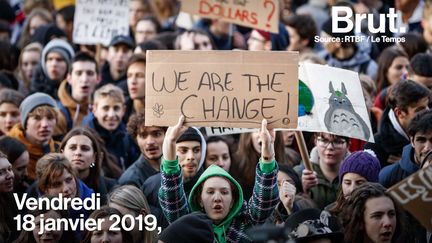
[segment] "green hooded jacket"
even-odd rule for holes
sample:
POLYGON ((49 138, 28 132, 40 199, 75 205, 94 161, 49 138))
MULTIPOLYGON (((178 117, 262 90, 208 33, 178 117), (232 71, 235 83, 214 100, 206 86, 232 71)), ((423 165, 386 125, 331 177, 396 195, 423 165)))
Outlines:
POLYGON ((190 193, 189 198, 189 204, 192 212, 196 211, 200 211, 203 209, 193 201, 193 196, 196 192, 197 188, 206 180, 211 177, 215 177, 216 176, 225 178, 232 182, 237 188, 237 196, 233 198, 239 198, 234 203, 230 211, 223 221, 217 225, 213 224, 213 228, 214 232, 217 242, 225 242, 225 231, 230 225, 232 220, 240 211, 242 207, 244 199, 243 198, 243 194, 241 186, 239 184, 230 174, 220 167, 216 165, 210 165, 199 178, 197 182, 193 187, 190 193))

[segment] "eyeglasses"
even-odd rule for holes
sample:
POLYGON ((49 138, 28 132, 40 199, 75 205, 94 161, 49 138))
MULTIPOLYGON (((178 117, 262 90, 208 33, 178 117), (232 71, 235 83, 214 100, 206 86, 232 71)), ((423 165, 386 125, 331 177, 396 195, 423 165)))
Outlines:
POLYGON ((317 140, 317 144, 322 147, 325 148, 331 143, 334 148, 343 148, 346 143, 346 141, 342 139, 336 139, 332 141, 331 141, 328 139, 320 137, 318 137, 317 140))

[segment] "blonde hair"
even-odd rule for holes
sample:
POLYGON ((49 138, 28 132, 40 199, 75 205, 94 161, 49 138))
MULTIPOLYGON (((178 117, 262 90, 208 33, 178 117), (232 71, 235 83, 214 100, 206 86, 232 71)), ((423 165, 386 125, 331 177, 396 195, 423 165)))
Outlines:
MULTIPOLYGON (((144 210, 146 214, 150 214, 150 208, 146 198, 141 190, 136 187, 132 185, 124 185, 114 189, 108 196, 108 200, 107 201, 109 206, 113 202, 118 205, 126 208, 136 213, 135 217, 136 216, 140 215, 142 210, 144 210)), ((143 238, 145 243, 153 242, 157 238, 156 231, 144 231, 144 236, 143 238)))
POLYGON ((106 84, 96 90, 94 94, 93 100, 93 104, 95 104, 96 105, 98 100, 105 98, 109 98, 122 103, 123 105, 125 102, 125 98, 123 94, 123 91, 118 87, 112 84, 106 84))

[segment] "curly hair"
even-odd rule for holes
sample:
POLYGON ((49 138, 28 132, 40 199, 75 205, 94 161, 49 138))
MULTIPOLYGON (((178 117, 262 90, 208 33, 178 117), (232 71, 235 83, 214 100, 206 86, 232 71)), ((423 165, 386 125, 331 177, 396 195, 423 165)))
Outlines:
POLYGON ((383 197, 387 197, 391 199, 394 205, 396 214, 396 228, 392 240, 393 243, 400 237, 403 229, 403 221, 405 217, 404 213, 395 200, 387 193, 385 188, 381 184, 368 182, 363 184, 352 192, 351 196, 346 200, 340 215, 345 232, 345 242, 360 243, 364 242, 364 238, 366 235, 364 224, 364 216, 366 204, 369 199, 383 197))

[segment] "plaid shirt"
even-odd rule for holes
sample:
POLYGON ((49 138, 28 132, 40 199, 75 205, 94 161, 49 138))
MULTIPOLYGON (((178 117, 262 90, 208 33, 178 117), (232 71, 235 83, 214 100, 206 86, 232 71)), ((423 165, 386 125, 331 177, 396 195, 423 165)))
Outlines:
MULTIPOLYGON (((234 217, 226 231, 226 242, 251 242, 245 231, 251 227, 251 226, 264 223, 266 219, 270 216, 279 201, 279 197, 277 183, 277 174, 278 170, 277 163, 271 172, 265 174, 260 168, 260 163, 257 164, 255 182, 253 194, 248 203, 244 201, 241 209, 238 214, 234 217)), ((168 221, 171 223, 182 216, 191 212, 185 192, 183 188, 183 177, 180 169, 172 174, 168 174, 161 170, 162 181, 161 182, 161 187, 159 191, 159 201, 164 214, 168 221)))

